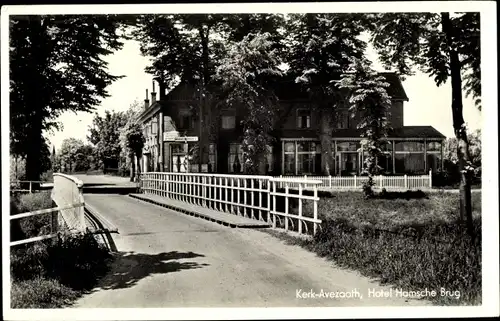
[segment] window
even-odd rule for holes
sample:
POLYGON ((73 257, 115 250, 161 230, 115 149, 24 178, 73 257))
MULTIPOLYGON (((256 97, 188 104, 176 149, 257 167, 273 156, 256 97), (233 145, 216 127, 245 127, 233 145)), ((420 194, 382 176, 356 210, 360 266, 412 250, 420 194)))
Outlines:
POLYGON ((423 142, 411 141, 401 141, 399 142, 395 142, 395 150, 396 152, 400 151, 411 152, 423 152, 424 150, 424 146, 423 142))
POLYGON ((231 115, 223 115, 221 118, 221 125, 222 129, 234 129, 235 127, 235 116, 231 115))
POLYGON ((231 173, 241 173, 243 172, 244 160, 243 150, 241 145, 239 144, 230 144, 230 148, 228 156, 228 172, 231 173))
POLYGON ((360 148, 360 144, 357 142, 337 142, 337 152, 358 152, 356 151, 360 148))
POLYGON ((427 145, 427 150, 428 152, 432 151, 439 152, 441 151, 441 142, 428 142, 427 145))
POLYGON ((179 121, 178 128, 186 130, 191 129, 193 128, 192 117, 190 111, 187 109, 181 109, 179 112, 179 121))
POLYGON ((208 171, 211 172, 215 172, 216 170, 216 145, 214 144, 209 144, 209 158, 208 171))
POLYGON ((423 173, 425 168, 424 143, 417 141, 395 141, 395 169, 396 173, 415 174, 423 173))
POLYGON ((283 171, 285 175, 305 175, 321 172, 321 146, 319 142, 305 141, 298 141, 296 142, 286 142, 284 145, 284 167, 283 171), (294 149, 296 145, 297 150, 294 149))
POLYGON ((157 135, 158 131, 158 119, 156 116, 152 118, 151 123, 151 131, 152 135, 157 135))
POLYGON ((302 129, 306 129, 311 127, 311 114, 310 110, 304 109, 298 109, 297 112, 297 128, 302 129))
POLYGON ((284 163, 285 164, 284 173, 286 175, 295 175, 295 155, 293 154, 285 154, 284 163))
POLYGON ((349 128, 349 111, 347 110, 340 110, 337 115, 337 129, 345 129, 349 128))

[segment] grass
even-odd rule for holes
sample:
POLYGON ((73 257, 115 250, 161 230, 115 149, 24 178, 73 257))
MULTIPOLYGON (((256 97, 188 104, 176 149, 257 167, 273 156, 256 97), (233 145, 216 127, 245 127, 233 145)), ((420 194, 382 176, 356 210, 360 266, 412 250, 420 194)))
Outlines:
MULTIPOLYGON (((58 308, 68 305, 94 286, 99 278, 107 271, 111 257, 107 249, 103 248, 91 234, 69 234, 61 233, 57 240, 52 239, 11 247, 11 308, 58 308)), ((18 234, 10 236, 13 239, 22 239, 45 234, 50 228, 50 215, 40 215, 13 221, 10 228, 18 234), (15 221, 21 221, 17 226, 15 221)), ((11 214, 39 209, 54 207, 50 198, 50 193, 34 193, 11 198, 11 214)))
MULTIPOLYGON (((362 192, 338 192, 329 197, 323 197, 318 205, 318 211, 323 222, 320 230, 312 239, 297 239, 281 233, 274 234, 291 242, 302 246, 322 256, 332 260, 339 266, 360 271, 363 275, 378 279, 381 283, 390 284, 408 290, 422 290, 426 288, 439 290, 443 288, 453 291, 461 291, 459 300, 450 297, 438 296, 432 299, 435 304, 444 305, 468 305, 481 303, 481 193, 472 194, 475 240, 470 239, 463 224, 457 221, 458 213, 458 194, 442 193, 433 193, 425 198, 413 199, 373 199, 365 200, 362 192)), ((311 204, 306 204, 304 210, 311 213, 311 204)))

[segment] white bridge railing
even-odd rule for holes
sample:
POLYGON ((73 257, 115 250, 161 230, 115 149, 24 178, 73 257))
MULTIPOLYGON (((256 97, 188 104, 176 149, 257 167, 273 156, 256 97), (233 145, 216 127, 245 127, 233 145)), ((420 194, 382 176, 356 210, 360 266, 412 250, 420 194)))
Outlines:
POLYGON ((59 223, 59 213, 60 213, 64 224, 64 228, 68 229, 72 232, 84 232, 86 228, 84 212, 84 200, 82 192, 83 183, 79 180, 71 176, 58 173, 53 173, 54 185, 51 194, 52 200, 56 203, 57 207, 13 215, 8 216, 10 221, 38 215, 44 215, 51 214, 51 229, 50 234, 12 242, 10 242, 10 246, 19 245, 56 237, 61 227, 59 223))
MULTIPOLYGON (((300 179, 310 179, 321 182, 316 186, 323 190, 357 190, 361 189, 362 185, 368 180, 367 176, 304 176, 276 176, 283 182, 279 186, 284 188, 284 182, 289 182, 289 187, 298 188, 298 184, 292 182, 299 180, 300 179)), ((388 190, 409 190, 422 189, 424 190, 432 188, 432 172, 430 171, 428 175, 414 175, 388 176, 378 175, 374 177, 375 188, 380 189, 384 188, 388 190)), ((310 190, 310 186, 306 185, 305 188, 310 190)))
POLYGON ((143 193, 156 195, 190 204, 266 222, 275 228, 282 228, 302 233, 315 233, 321 221, 318 217, 318 204, 319 200, 317 186, 320 181, 299 179, 292 182, 298 186, 298 190, 290 190, 291 182, 269 176, 186 173, 147 172, 140 175, 140 185, 143 193), (312 192, 305 193, 305 185, 312 187, 312 192))

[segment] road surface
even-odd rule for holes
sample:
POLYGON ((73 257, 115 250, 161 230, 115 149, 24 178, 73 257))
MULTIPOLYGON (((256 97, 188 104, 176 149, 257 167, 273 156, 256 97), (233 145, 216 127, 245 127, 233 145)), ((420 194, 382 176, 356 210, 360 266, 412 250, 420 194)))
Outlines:
POLYGON ((390 289, 378 285, 354 272, 339 269, 331 263, 297 246, 289 245, 264 232, 250 229, 233 229, 169 210, 122 195, 102 194, 86 194, 84 200, 120 229, 113 237, 119 252, 110 272, 100 282, 97 288, 77 301, 74 307, 85 308, 98 308, 225 307, 363 306, 428 305, 426 301, 408 300, 394 296, 385 298, 369 297, 369 293, 390 289), (330 294, 337 297, 323 297, 330 294), (313 299, 312 292, 317 296, 313 299))

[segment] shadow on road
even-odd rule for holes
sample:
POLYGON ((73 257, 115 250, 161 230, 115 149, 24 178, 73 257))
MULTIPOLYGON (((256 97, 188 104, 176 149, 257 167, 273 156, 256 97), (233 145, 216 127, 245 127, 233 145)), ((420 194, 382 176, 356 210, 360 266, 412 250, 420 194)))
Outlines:
POLYGON ((210 265, 205 263, 189 262, 180 262, 176 260, 204 257, 204 255, 191 252, 183 252, 173 251, 171 252, 164 252, 156 254, 150 254, 130 252, 121 252, 117 253, 114 261, 111 266, 111 270, 107 274, 99 283, 98 288, 103 289, 118 289, 129 288, 135 285, 142 279, 155 274, 163 274, 193 269, 201 268, 210 265))

